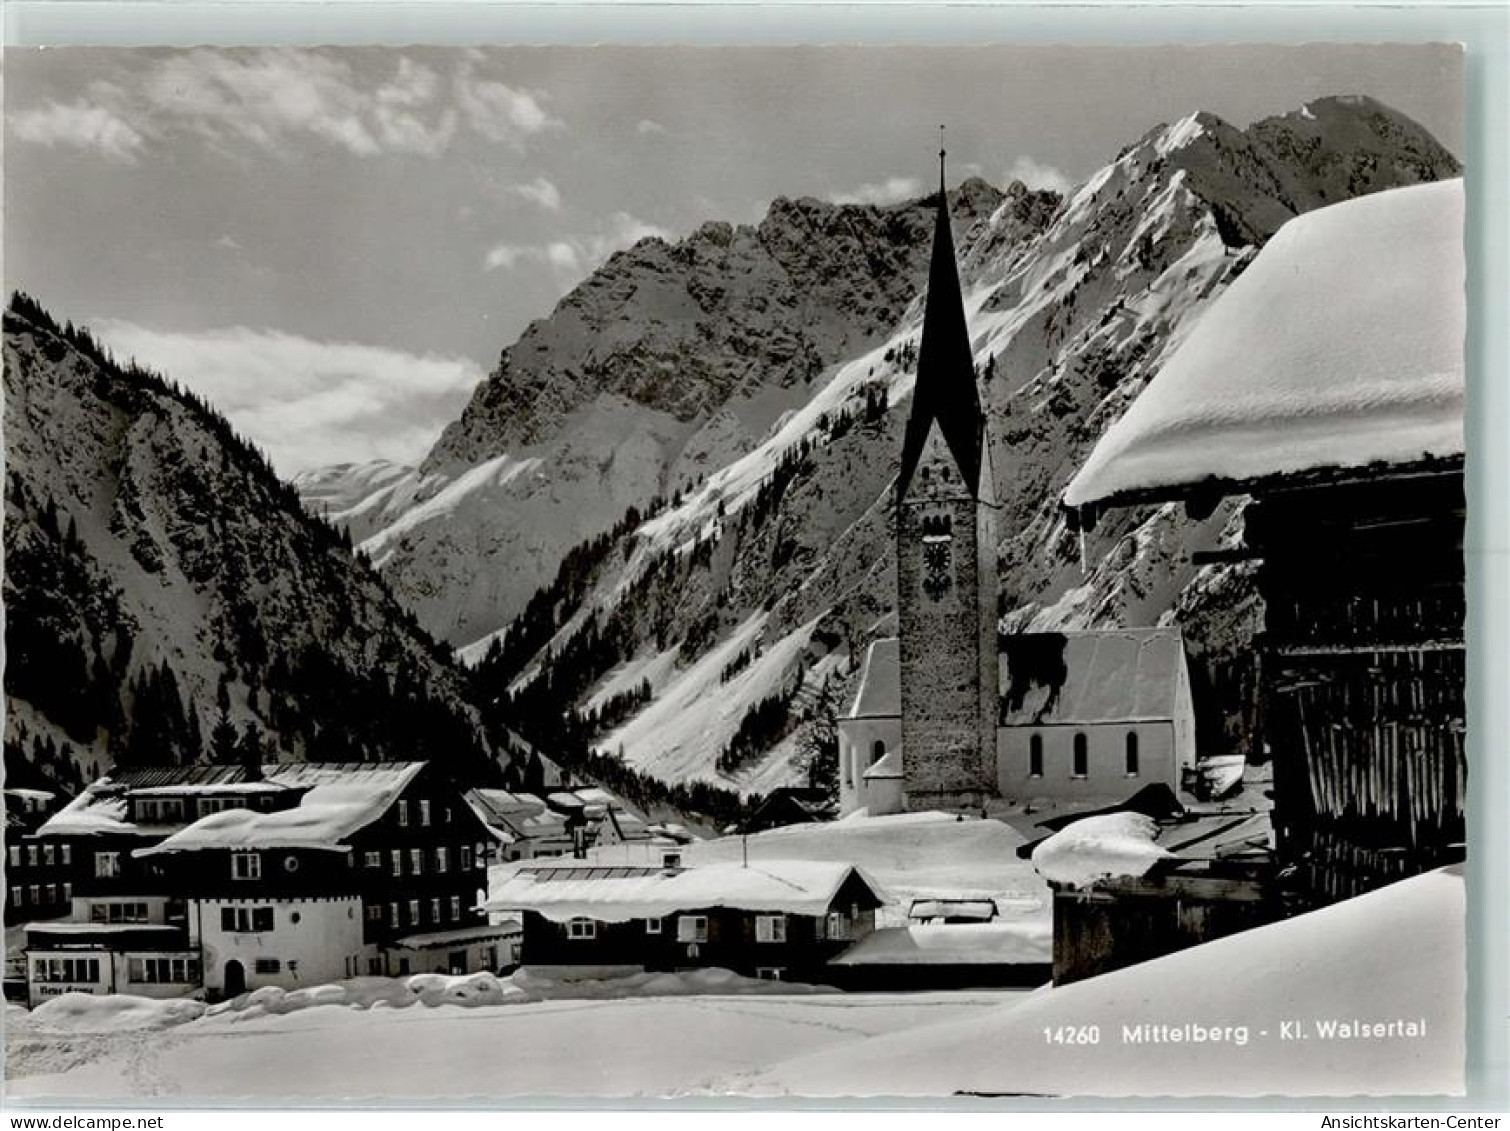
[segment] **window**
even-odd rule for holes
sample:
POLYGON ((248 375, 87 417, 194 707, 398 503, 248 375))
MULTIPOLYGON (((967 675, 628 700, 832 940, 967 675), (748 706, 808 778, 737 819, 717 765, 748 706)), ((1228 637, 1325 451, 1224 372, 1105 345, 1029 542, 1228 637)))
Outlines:
POLYGON ((18 885, 12 885, 10 888, 10 903, 17 908, 26 906, 25 891, 24 886, 18 885))
POLYGON ((756 930, 756 941, 763 943, 784 943, 786 939, 787 920, 785 915, 758 915, 755 922, 756 930))
POLYGON ((129 959, 129 981, 136 983, 191 985, 201 982, 200 964, 196 958, 188 957, 171 958, 167 957, 138 957, 129 959))
POLYGON ((871 754, 871 764, 873 765, 881 760, 886 754, 886 747, 884 741, 878 740, 873 743, 871 754))
POLYGON ((255 880, 261 878, 261 859, 259 854, 254 852, 236 852, 231 855, 231 874, 233 879, 242 880, 255 880))
POLYGON ((423 862, 424 851, 420 848, 414 848, 410 850, 410 869, 412 875, 421 875, 424 871, 423 862))
POLYGON ((382 960, 376 956, 370 956, 368 960, 368 974, 376 976, 382 974, 382 960))
POLYGON ((382 865, 381 851, 369 850, 364 853, 364 867, 371 869, 380 869, 382 865))
POLYGON ((420 918, 420 901, 416 899, 408 901, 408 915, 410 925, 419 925, 421 921, 420 918))
POLYGON ((94 873, 96 878, 115 878, 120 876, 120 852, 95 852, 94 857, 95 864, 94 873))
POLYGON ((71 846, 66 843, 60 846, 61 852, 61 863, 65 866, 71 865, 71 846))
POLYGON ((708 917, 700 915, 691 916, 683 915, 678 918, 677 931, 677 938, 679 942, 704 943, 708 941, 709 934, 708 917))
POLYGON ((485 866, 485 858, 487 849, 487 845, 482 842, 478 842, 475 846, 474 854, 476 867, 481 868, 485 866))
POLYGON ((447 847, 443 846, 438 846, 435 850, 435 871, 442 874, 447 872, 449 868, 449 851, 447 847))
POLYGON ((44 894, 46 903, 52 904, 57 902, 57 892, 55 884, 50 883, 45 886, 44 894))
POLYGON ((1076 732, 1073 741, 1073 752, 1072 777, 1077 778, 1084 778, 1088 776, 1088 738, 1083 732, 1076 732))
POLYGON ((36 868, 39 864, 39 847, 35 844, 27 845, 27 863, 31 866, 36 868))
POLYGON ((9 863, 10 867, 17 868, 21 866, 21 846, 13 845, 8 848, 9 863))
POLYGON ((567 925, 567 934, 569 940, 590 940, 596 938, 597 932, 597 923, 591 919, 577 918, 569 921, 567 925))
POLYGON ((447 804, 442 806, 443 823, 450 824, 453 819, 453 815, 451 806, 447 804))
POLYGON ((428 800, 420 800, 419 805, 421 826, 429 826, 431 823, 431 802, 428 800))
POLYGON ((1139 773, 1139 745, 1137 732, 1130 731, 1126 733, 1125 746, 1125 772, 1127 777, 1136 777, 1139 773))
POLYGON ((278 974, 281 970, 281 961, 276 958, 256 958, 254 964, 254 973, 266 975, 278 974))
POLYGON ((647 918, 645 921, 645 933, 648 935, 661 935, 663 932, 663 920, 660 918, 647 918))
POLYGON ((397 817, 399 826, 404 827, 408 826, 409 822, 409 809, 407 800, 400 800, 397 804, 397 817))
POLYGON ((52 844, 46 844, 43 848, 42 852, 44 865, 50 867, 54 866, 56 862, 55 857, 55 846, 52 844))
POLYGON ((117 924, 122 923, 148 923, 148 905, 144 902, 134 902, 111 901, 92 904, 90 908, 90 922, 97 923, 117 924))
POLYGON ((842 912, 837 911, 828 913, 825 921, 826 937, 831 940, 849 940, 852 936, 851 918, 842 912))
POLYGON ((40 885, 32 884, 27 889, 29 902, 33 904, 39 904, 41 901, 40 890, 40 885))
POLYGON ((1044 772, 1043 739, 1041 734, 1035 733, 1029 739, 1029 777, 1042 777, 1044 772))
POLYGON ((62 897, 64 901, 71 901, 73 893, 73 886, 71 882, 66 882, 62 884, 62 897))
POLYGON ((174 798, 172 799, 137 799, 135 803, 136 819, 139 823, 150 824, 175 823, 181 821, 183 816, 183 799, 174 798))
POLYGON ((668 869, 677 869, 682 867, 682 853, 678 851, 667 851, 662 853, 662 867, 668 869))
POLYGON ((274 913, 272 907, 222 907, 221 912, 221 927, 223 931, 235 933, 245 933, 269 931, 274 930, 274 913))
POLYGON ((777 981, 784 980, 785 968, 775 967, 756 967, 756 978, 763 980, 773 980, 777 981))
POLYGON ((37 982, 52 983, 69 983, 76 984, 100 982, 100 960, 96 958, 38 958, 33 959, 33 980, 37 982))
POLYGON ((449 906, 450 918, 453 922, 459 920, 461 916, 460 896, 452 895, 449 901, 449 906))
POLYGON ((365 917, 368 922, 381 922, 383 915, 383 910, 381 904, 374 903, 367 906, 365 910, 365 917))
POLYGON ((430 902, 430 915, 432 924, 440 924, 442 920, 442 903, 440 897, 433 897, 430 902))
POLYGON ((391 928, 396 929, 400 927, 400 911, 398 902, 393 902, 389 904, 389 920, 391 928))
POLYGON ((468 870, 472 867, 472 862, 471 847, 467 845, 463 845, 460 849, 460 867, 463 871, 468 870))

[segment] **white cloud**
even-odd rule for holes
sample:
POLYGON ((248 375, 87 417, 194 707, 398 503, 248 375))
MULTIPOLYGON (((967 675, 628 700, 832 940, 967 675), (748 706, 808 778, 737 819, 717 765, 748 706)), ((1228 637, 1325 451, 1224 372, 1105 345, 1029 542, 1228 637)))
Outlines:
POLYGON ((222 234, 219 238, 215 240, 215 246, 225 250, 239 252, 243 250, 242 245, 232 236, 228 234, 222 234))
POLYGON ((121 320, 101 320, 91 324, 98 337, 119 357, 132 357, 205 396, 245 435, 266 451, 283 475, 330 463, 384 458, 414 462, 426 452, 444 426, 456 417, 484 373, 471 359, 413 354, 355 343, 319 341, 276 331, 238 327, 192 333, 164 331, 121 320))
POLYGON ((112 109, 81 100, 67 104, 51 101, 39 108, 15 112, 10 117, 10 124, 15 138, 52 147, 58 146, 97 151, 111 160, 133 163, 144 142, 143 136, 112 109))
POLYGON ((473 59, 462 60, 448 78, 403 54, 382 78, 358 71, 341 53, 279 47, 253 50, 195 49, 164 55, 132 77, 128 85, 91 82, 80 101, 11 110, 13 134, 22 141, 92 149, 113 160, 133 161, 147 143, 190 136, 222 149, 248 145, 282 156, 294 142, 314 140, 359 157, 395 154, 434 156, 446 151, 465 125, 491 140, 521 144, 524 138, 562 124, 544 110, 541 93, 475 76, 473 59))
POLYGON ((559 190, 553 183, 544 177, 539 177, 532 181, 512 186, 512 191, 519 196, 549 211, 559 211, 562 200, 559 190))
POLYGON ((1073 187, 1068 177, 1055 167, 1039 163, 1030 156, 1024 155, 1018 157, 1006 174, 1005 182, 1019 181, 1032 190, 1047 189, 1064 195, 1073 187))
POLYGON ((878 205, 894 203, 921 196, 924 190, 920 179, 908 177, 893 177, 881 182, 865 183, 850 191, 833 195, 833 202, 840 204, 861 204, 878 205))
POLYGON ((542 107, 540 93, 510 86, 498 81, 476 78, 468 64, 457 74, 454 85, 457 105, 470 126, 483 136, 495 141, 519 144, 523 138, 563 125, 542 107))
POLYGON ((620 211, 613 214, 594 232, 564 236, 542 244, 528 245, 501 243, 488 250, 484 259, 484 270, 511 269, 523 263, 549 266, 561 285, 573 284, 610 257, 615 252, 631 246, 645 238, 673 239, 672 234, 665 229, 638 218, 627 212, 620 211))
POLYGON ((637 133, 643 136, 665 135, 669 131, 662 124, 651 119, 641 119, 636 124, 635 128, 637 133))

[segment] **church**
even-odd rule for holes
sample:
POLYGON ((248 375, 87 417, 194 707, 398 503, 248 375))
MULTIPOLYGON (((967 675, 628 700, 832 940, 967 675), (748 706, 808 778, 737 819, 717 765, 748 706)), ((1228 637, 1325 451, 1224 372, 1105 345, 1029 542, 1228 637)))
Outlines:
POLYGON ((1151 783, 1179 788, 1195 762, 1194 718, 1183 644, 1178 629, 1121 629, 1101 632, 998 634, 998 518, 992 440, 979 393, 951 229, 941 150, 939 194, 915 387, 895 488, 898 636, 871 644, 851 707, 839 721, 841 811, 878 814, 908 810, 977 810, 1040 800, 1072 805, 1117 802, 1151 783))

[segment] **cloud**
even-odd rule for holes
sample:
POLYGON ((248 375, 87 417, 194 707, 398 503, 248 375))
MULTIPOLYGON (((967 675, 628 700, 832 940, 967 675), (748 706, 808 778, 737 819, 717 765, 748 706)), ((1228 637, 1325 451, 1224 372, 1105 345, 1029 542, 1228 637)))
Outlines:
POLYGON ((225 250, 239 252, 243 250, 242 245, 232 236, 228 234, 224 234, 215 240, 215 246, 225 250))
POLYGON ((510 86, 498 81, 476 78, 469 63, 458 72, 454 84, 457 105, 471 128, 490 140, 518 144, 526 137, 563 126, 561 121, 551 116, 543 107, 540 93, 510 86))
POLYGON ((595 232, 565 236, 542 244, 499 243, 487 252, 484 259, 484 270, 512 269, 521 264, 548 265, 561 285, 575 283, 606 260, 615 252, 631 246, 645 238, 673 239, 672 232, 638 218, 627 212, 614 212, 595 232))
POLYGON ((1005 182, 1020 181, 1028 188, 1037 190, 1046 189, 1065 195, 1073 187, 1068 177, 1055 167, 1039 163, 1030 156, 1023 155, 1018 157, 1006 174, 1005 182))
POLYGON ((82 100, 71 103, 49 102, 42 107, 13 113, 10 119, 13 136, 18 139, 48 146, 93 150, 112 160, 133 164, 144 141, 143 136, 112 109, 82 100))
POLYGON ((525 199, 549 211, 559 211, 562 200, 558 188, 550 181, 542 176, 532 181, 512 186, 512 192, 525 199))
POLYGON ((881 182, 864 184, 848 192, 836 194, 832 197, 833 202, 839 204, 861 204, 878 205, 894 203, 922 196, 924 190, 920 179, 908 177, 893 177, 881 182))
POLYGON ((317 142, 362 158, 384 155, 435 156, 447 150, 464 126, 491 140, 521 144, 525 138, 562 124, 544 109, 542 93, 478 77, 474 58, 466 57, 446 76, 404 54, 380 74, 354 67, 351 56, 325 51, 281 47, 250 50, 191 49, 160 56, 123 83, 91 82, 80 100, 11 111, 14 136, 24 141, 94 150, 113 160, 132 162, 148 144, 191 137, 222 150, 248 146, 286 158, 295 142, 317 142))
POLYGON ((668 133, 666 127, 656 121, 647 118, 639 120, 636 124, 635 129, 640 136, 651 136, 664 135, 668 133))
POLYGON ((126 321, 105 319, 91 323, 96 334, 118 357, 133 357, 203 395, 229 418, 235 427, 268 453, 281 474, 288 475, 324 464, 379 458, 414 462, 428 450, 443 427, 456 417, 484 373, 471 359, 413 354, 355 343, 319 341, 276 331, 236 327, 198 332, 164 331, 126 321))

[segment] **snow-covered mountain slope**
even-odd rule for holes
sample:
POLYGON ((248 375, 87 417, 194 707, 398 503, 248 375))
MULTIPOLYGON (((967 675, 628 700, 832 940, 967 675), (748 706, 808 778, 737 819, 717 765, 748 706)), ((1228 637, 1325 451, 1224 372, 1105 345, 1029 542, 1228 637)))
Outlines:
POLYGON ((85 332, 62 328, 34 302, 18 295, 4 317, 6 485, 5 554, 7 768, 75 786, 106 763, 157 763, 244 756, 252 740, 274 759, 437 758, 471 776, 494 777, 466 674, 393 598, 376 572, 355 559, 340 532, 307 514, 293 489, 211 409, 152 374, 115 364, 85 332))
MULTIPOLYGON (((758 229, 706 228, 678 246, 650 240, 614 259, 518 341, 416 474, 436 476, 408 522, 401 512, 366 543, 401 595, 434 631, 456 640, 513 709, 541 719, 575 706, 592 745, 663 781, 713 780, 746 791, 800 778, 811 757, 813 729, 841 700, 867 640, 890 626, 894 589, 888 493, 912 386, 929 213, 927 200, 882 210, 779 201, 758 229), (448 498, 466 476, 538 460, 528 472, 448 498)), ((1176 507, 1111 515, 1083 545, 1067 528, 1057 500, 1080 462, 1268 237, 1295 212, 1350 194, 1456 175, 1460 165, 1413 122, 1366 99, 1334 98, 1240 130, 1204 112, 1148 131, 1066 198, 967 181, 952 202, 958 256, 1003 507, 1002 602, 1006 626, 1063 627, 1155 623, 1179 614, 1205 678, 1239 680, 1256 609, 1242 567, 1194 567, 1190 550, 1235 540, 1241 508, 1228 505, 1197 521, 1176 507)), ((1211 734, 1241 736, 1243 727, 1219 718, 1211 734)))

